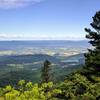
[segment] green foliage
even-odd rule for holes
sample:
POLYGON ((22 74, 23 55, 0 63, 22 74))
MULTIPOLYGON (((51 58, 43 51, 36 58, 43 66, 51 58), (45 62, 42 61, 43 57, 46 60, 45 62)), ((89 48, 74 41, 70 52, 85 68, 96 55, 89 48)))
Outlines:
POLYGON ((24 91, 20 91, 20 89, 20 88, 24 88, 23 87, 23 83, 26 81, 22 80, 20 81, 19 82, 21 87, 19 88, 19 89, 15 89, 10 86, 6 86, 5 89, 4 87, 2 92, 4 93, 3 98, 5 98, 5 100, 48 100, 46 99, 50 100, 48 99, 52 100, 56 100, 56 96, 61 93, 61 90, 60 89, 56 89, 54 88, 54 84, 52 82, 46 83, 40 84, 42 85, 36 84, 33 85, 31 82, 25 83, 26 85, 24 87, 25 90, 24 91), (45 90, 48 86, 49 90, 48 92, 45 92, 45 90))
MULTIPOLYGON (((92 82, 88 80, 88 78, 86 76, 82 75, 78 72, 77 72, 73 74, 63 82, 62 82, 55 84, 52 82, 45 83, 39 84, 34 84, 31 82, 26 83, 24 80, 19 81, 18 84, 18 88, 15 89, 15 88, 9 85, 4 88, 1 88, 0 91, 0 98, 4 98, 3 99, 4 100, 97 100, 95 99, 99 100, 100 98, 100 77, 98 77, 94 74, 92 77, 97 80, 95 83, 92 82), (48 92, 47 90, 46 92, 47 88, 49 88, 48 92)), ((1 100, 3 100, 1 99, 0 99, 1 100)))
POLYGON ((90 24, 94 30, 95 31, 91 31, 91 29, 89 29, 85 28, 85 30, 88 34, 87 33, 86 38, 90 39, 89 43, 95 48, 92 49, 88 49, 89 52, 86 54, 85 53, 86 61, 86 65, 89 69, 90 67, 94 68, 95 72, 96 71, 100 70, 100 11, 96 12, 96 13, 93 18, 93 22, 90 24))
POLYGON ((51 79, 50 71, 51 69, 50 70, 51 65, 50 67, 51 64, 47 59, 44 63, 44 65, 42 69, 42 75, 41 73, 42 82, 44 82, 48 83, 51 79))

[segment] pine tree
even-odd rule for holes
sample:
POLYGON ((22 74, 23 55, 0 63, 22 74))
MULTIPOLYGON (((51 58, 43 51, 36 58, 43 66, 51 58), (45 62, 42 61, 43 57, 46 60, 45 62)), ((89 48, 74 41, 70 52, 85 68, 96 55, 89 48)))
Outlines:
POLYGON ((42 82, 46 82, 47 83, 51 80, 50 69, 51 65, 50 67, 51 64, 47 59, 44 63, 44 65, 42 69, 42 75, 41 73, 42 82))
POLYGON ((88 49, 88 53, 84 55, 86 56, 85 57, 86 67, 90 70, 91 69, 95 71, 100 71, 100 11, 96 12, 96 13, 93 18, 93 21, 90 25, 92 26, 93 30, 86 28, 85 29, 85 30, 88 34, 86 36, 87 39, 90 39, 89 43, 94 47, 92 49, 88 49))

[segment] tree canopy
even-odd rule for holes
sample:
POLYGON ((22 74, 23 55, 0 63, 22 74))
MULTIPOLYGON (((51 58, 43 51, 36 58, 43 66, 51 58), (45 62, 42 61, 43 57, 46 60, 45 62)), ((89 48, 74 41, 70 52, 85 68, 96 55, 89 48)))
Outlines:
POLYGON ((93 30, 86 28, 85 27, 85 31, 89 34, 86 35, 86 38, 90 40, 89 43, 94 47, 92 49, 88 49, 88 53, 85 55, 86 61, 85 59, 86 65, 86 66, 90 68, 90 69, 94 68, 93 69, 98 71, 99 70, 100 72, 100 11, 96 12, 96 13, 93 18, 93 22, 90 24, 92 26, 93 30))

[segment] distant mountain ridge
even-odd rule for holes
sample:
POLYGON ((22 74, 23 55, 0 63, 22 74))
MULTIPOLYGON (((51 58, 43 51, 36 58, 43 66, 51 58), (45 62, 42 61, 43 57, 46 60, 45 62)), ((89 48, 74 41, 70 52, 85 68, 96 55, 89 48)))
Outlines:
POLYGON ((32 41, 0 41, 0 50, 13 50, 25 48, 30 47, 46 48, 52 48, 50 47, 60 48, 58 47, 62 48, 61 47, 65 48, 63 47, 68 48, 79 48, 77 47, 85 48, 89 47, 88 41, 85 40, 77 41, 61 40, 36 40, 32 41))

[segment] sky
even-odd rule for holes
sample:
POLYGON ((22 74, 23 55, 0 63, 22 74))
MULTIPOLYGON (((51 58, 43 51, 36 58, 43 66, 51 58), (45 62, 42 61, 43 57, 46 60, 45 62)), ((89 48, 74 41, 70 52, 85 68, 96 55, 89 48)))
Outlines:
POLYGON ((100 0, 0 0, 0 40, 81 40, 85 39, 86 32, 84 30, 85 27, 90 27, 90 23, 92 22, 92 18, 94 15, 96 11, 100 10, 100 0))

